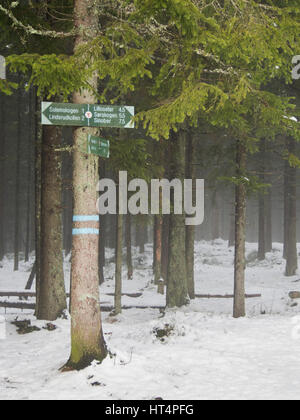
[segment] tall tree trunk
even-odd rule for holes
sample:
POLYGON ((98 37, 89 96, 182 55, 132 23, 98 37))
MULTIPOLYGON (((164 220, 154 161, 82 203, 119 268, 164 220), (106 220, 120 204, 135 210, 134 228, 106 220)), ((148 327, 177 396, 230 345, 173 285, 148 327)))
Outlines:
POLYGON ((266 196, 265 197, 265 248, 266 252, 271 252, 272 250, 272 199, 272 190, 270 187, 269 190, 266 196))
MULTIPOLYGON (((258 260, 264 260, 266 251, 265 246, 265 194, 260 192, 258 201, 259 203, 259 212, 258 235, 258 260)), ((265 158, 266 140, 262 138, 260 146, 261 157, 260 172, 260 182, 265 184, 265 158)))
POLYGON ((290 204, 289 195, 289 162, 285 160, 284 167, 284 217, 284 225, 283 252, 283 258, 287 259, 288 238, 288 234, 289 214, 289 202, 290 204))
POLYGON ((104 283, 105 279, 104 275, 105 261, 105 247, 106 227, 106 215, 101 215, 100 218, 100 225, 99 246, 99 283, 100 285, 104 283))
POLYGON ((28 164, 27 172, 28 170, 27 179, 27 192, 26 215, 26 221, 25 242, 25 262, 29 262, 29 258, 31 239, 31 217, 32 187, 32 147, 33 143, 32 139, 33 135, 32 128, 32 89, 30 89, 28 97, 29 103, 29 109, 28 140, 28 164))
MULTIPOLYGON (((173 210, 170 217, 169 256, 167 290, 167 307, 180 307, 188 303, 188 295, 186 267, 186 255, 185 248, 186 242, 185 227, 185 215, 183 211, 180 215, 174 214, 173 210)), ((172 177, 179 179, 183 182, 185 175, 185 133, 181 131, 178 133, 172 133, 171 142, 171 147, 172 151, 171 155, 172 159, 171 168, 172 177)), ((174 193, 173 191, 171 202, 174 204, 174 193)))
POLYGON ((36 287, 36 300, 38 303, 40 294, 41 272, 41 181, 42 175, 41 177, 42 147, 42 127, 40 123, 40 119, 41 99, 37 96, 37 92, 35 88, 36 103, 35 112, 35 256, 36 260, 35 265, 36 287))
POLYGON ((122 305, 121 301, 122 295, 122 259, 123 237, 123 215, 118 214, 117 218, 116 241, 116 245, 115 268, 115 287, 114 314, 116 315, 122 312, 122 305))
POLYGON ((130 281, 133 277, 133 271, 132 252, 132 241, 131 222, 131 215, 128 213, 126 217, 126 239, 125 237, 126 242, 127 262, 127 276, 130 281))
POLYGON ((145 222, 145 218, 142 214, 138 219, 137 221, 136 230, 136 241, 137 245, 139 248, 139 252, 140 254, 144 254, 145 252, 145 245, 147 241, 147 225, 145 222))
POLYGON ((42 159, 42 195, 41 218, 41 256, 39 294, 36 309, 36 315, 38 319, 51 320, 55 320, 62 315, 63 311, 67 308, 63 266, 63 249, 62 226, 62 208, 61 204, 62 196, 61 163, 61 153, 54 150, 61 146, 61 130, 54 126, 45 126, 43 130, 42 159))
MULTIPOLYGON (((285 276, 295 276, 298 266, 297 243, 297 238, 296 234, 297 228, 297 188, 296 181, 297 169, 290 166, 286 167, 287 187, 287 198, 288 202, 287 206, 288 212, 286 220, 287 225, 286 228, 286 232, 287 236, 286 241, 286 265, 285 276)), ((294 138, 289 138, 288 143, 288 150, 290 154, 295 154, 296 144, 294 138)))
POLYGON ((5 166, 5 138, 6 134, 5 127, 6 127, 5 122, 5 111, 4 94, 1 94, 0 99, 0 127, 2 128, 1 132, 0 145, 0 180, 1 178, 0 185, 0 262, 3 258, 5 253, 4 240, 4 225, 5 221, 4 219, 5 215, 4 206, 5 201, 4 198, 5 173, 4 164, 5 166))
POLYGON ((161 276, 167 285, 168 272, 169 252, 169 243, 170 223, 170 215, 163 215, 162 230, 162 257, 161 276))
POLYGON ((155 235, 155 241, 154 252, 155 256, 154 273, 154 283, 157 285, 162 276, 162 236, 163 222, 163 218, 161 214, 158 215, 155 215, 155 221, 154 225, 155 235))
POLYGON ((219 238, 220 236, 220 218, 219 205, 219 201, 217 197, 217 191, 215 190, 213 194, 212 201, 212 239, 214 240, 219 238))
MULTIPOLYGON (((195 226, 186 226, 186 262, 187 278, 187 282, 189 298, 194 300, 195 296, 194 266, 195 238, 195 226)), ((194 186, 196 176, 195 175, 194 154, 195 156, 195 140, 192 136, 187 139, 186 150, 186 179, 193 179, 193 184, 194 186)), ((193 203, 195 206, 195 191, 193 187, 193 197, 194 195, 193 203)))
MULTIPOLYGON (((104 283, 105 279, 104 279, 105 257, 105 248, 106 226, 106 217, 105 215, 101 215, 99 220, 100 224, 99 245, 99 283, 100 285, 104 283)), ((105 162, 103 162, 100 158, 99 165, 100 165, 99 170, 99 175, 100 179, 106 178, 105 177, 105 162)))
POLYGON ((235 222, 235 252, 234 275, 234 307, 233 314, 234 318, 237 318, 245 316, 245 239, 246 217, 246 187, 245 182, 242 182, 242 177, 246 176, 246 162, 247 154, 245 145, 241 140, 237 140, 236 161, 236 176, 240 181, 236 188, 236 199, 235 222))
MULTIPOLYGON (((81 221, 73 224, 79 230, 74 230, 72 251, 71 294, 72 305, 71 310, 71 353, 68 366, 77 369, 85 368, 94 360, 102 361, 108 355, 102 329, 99 290, 99 272, 98 268, 99 258, 98 254, 99 240, 99 217, 95 218, 95 212, 97 197, 96 189, 98 177, 98 157, 85 154, 81 151, 86 150, 87 134, 98 135, 100 130, 89 128, 76 128, 74 133, 73 187, 74 199, 74 215, 81 221)), ((86 44, 88 37, 95 38, 98 33, 98 5, 92 0, 75 0, 74 13, 75 27, 78 31, 75 43, 75 51, 86 44)), ((96 103, 98 99, 89 91, 74 92, 73 99, 74 103, 81 104, 96 103)), ((95 91, 97 90, 97 76, 95 75, 89 82, 95 91)))
POLYGON ((231 247, 235 245, 235 216, 233 215, 231 215, 230 220, 230 226, 229 237, 228 246, 231 247))
POLYGON ((21 144, 22 122, 22 97, 21 88, 19 88, 18 99, 18 128, 17 132, 16 161, 16 176, 15 199, 15 219, 14 242, 14 271, 19 271, 19 254, 20 250, 19 248, 20 242, 19 244, 20 234, 20 181, 20 166, 21 144))

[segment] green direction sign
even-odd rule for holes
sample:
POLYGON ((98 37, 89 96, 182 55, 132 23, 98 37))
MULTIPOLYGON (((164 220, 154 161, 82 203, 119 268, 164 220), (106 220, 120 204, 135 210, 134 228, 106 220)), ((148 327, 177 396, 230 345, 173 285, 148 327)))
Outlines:
POLYGON ((95 136, 89 135, 88 136, 88 153, 92 154, 97 155, 104 158, 109 158, 110 156, 110 144, 109 140, 106 140, 95 136))
POLYGON ((42 124, 45 125, 80 126, 89 127, 134 128, 134 123, 132 122, 135 112, 134 106, 118 106, 102 105, 92 104, 94 105, 82 104, 55 103, 49 102, 42 102, 42 124))

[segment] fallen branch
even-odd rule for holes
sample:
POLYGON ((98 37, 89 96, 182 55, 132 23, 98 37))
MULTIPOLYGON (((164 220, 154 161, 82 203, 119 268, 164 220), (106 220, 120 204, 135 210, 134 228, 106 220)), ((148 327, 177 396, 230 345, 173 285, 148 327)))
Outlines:
MULTIPOLYGON (((196 294, 195 297, 198 298, 215 299, 227 299, 234 298, 234 295, 208 295, 210 294, 205 295, 200 294, 196 294)), ((260 294, 245 294, 245 298, 259 298, 263 296, 260 294)))

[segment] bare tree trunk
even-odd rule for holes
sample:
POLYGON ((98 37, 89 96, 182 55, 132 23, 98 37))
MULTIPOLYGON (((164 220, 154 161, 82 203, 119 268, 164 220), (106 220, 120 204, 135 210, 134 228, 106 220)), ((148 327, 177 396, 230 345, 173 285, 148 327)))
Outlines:
MULTIPOLYGON (((101 215, 99 220, 100 224, 99 245, 99 283, 100 285, 104 283, 105 279, 104 279, 105 257, 105 248, 106 226, 106 217, 105 215, 101 215)), ((99 169, 99 175, 100 179, 101 179, 105 178, 105 162, 103 162, 100 158, 99 165, 102 165, 99 169)))
POLYGON ((36 98, 35 121, 35 251, 36 259, 35 263, 36 289, 36 297, 37 303, 39 300, 40 291, 41 275, 41 171, 42 149, 42 128, 40 122, 40 115, 41 101, 37 94, 35 89, 36 98))
POLYGON ((245 317, 245 239, 246 217, 246 186, 242 179, 246 174, 246 160, 247 154, 245 146, 241 140, 237 140, 237 154, 236 158, 237 170, 236 176, 240 181, 236 188, 236 205, 235 228, 235 252, 234 275, 234 309, 233 314, 234 318, 245 317))
POLYGON ((169 250, 169 243, 170 223, 170 215, 163 215, 162 236, 162 259, 161 276, 164 280, 167 285, 168 273, 169 250))
MULTIPOLYGON (((186 253, 185 248, 186 244, 185 225, 185 214, 176 215, 173 210, 170 216, 169 257, 167 291, 167 307, 180 307, 188 303, 188 295, 186 265, 186 253)), ((172 133, 171 143, 172 153, 171 152, 172 160, 171 169, 173 178, 179 179, 183 182, 185 175, 185 133, 181 131, 178 133, 172 133)), ((173 191, 171 203, 174 203, 174 193, 173 191)))
MULTIPOLYGON (((73 191, 74 197, 74 213, 76 222, 74 226, 77 230, 73 230, 72 262, 71 285, 72 283, 71 296, 72 303, 71 312, 71 352, 68 367, 82 370, 94 360, 102 361, 108 355, 102 329, 99 290, 99 272, 98 268, 99 260, 98 250, 99 244, 99 217, 95 218, 97 195, 96 189, 98 178, 98 157, 81 152, 86 149, 87 134, 99 135, 98 129, 86 128, 74 129, 73 191)), ((75 45, 75 51, 86 43, 88 37, 94 38, 98 32, 98 19, 97 6, 93 0, 75 0, 74 9, 75 26, 78 30, 75 45)), ((90 91, 82 91, 73 94, 73 102, 79 104, 96 103, 96 99, 90 91)), ((97 76, 96 75, 88 82, 97 91, 97 76)))
POLYGON ((161 278, 162 270, 162 236, 163 220, 162 215, 158 214, 160 215, 155 215, 154 232, 155 230, 155 240, 154 253, 155 257, 154 274, 154 283, 157 284, 161 278))
POLYGON ((132 241, 131 222, 131 215, 128 213, 126 217, 126 239, 125 237, 126 242, 127 260, 127 276, 130 281, 133 277, 133 271, 132 252, 132 241))
POLYGON ((212 201, 212 239, 214 240, 219 238, 220 236, 220 224, 219 226, 220 221, 219 202, 217 195, 217 191, 215 190, 213 194, 212 201))
MULTIPOLYGON (((288 166, 286 169, 287 185, 287 198, 288 202, 287 206, 288 212, 286 220, 287 225, 286 228, 286 265, 285 276, 295 276, 298 266, 297 243, 297 238, 296 234, 297 228, 297 193, 296 176, 297 172, 296 168, 288 166)), ((295 154, 296 144, 294 139, 289 138, 288 143, 288 147, 289 153, 295 154)))
POLYGON ((61 206, 62 192, 61 167, 61 153, 54 150, 61 145, 61 130, 53 126, 46 126, 43 130, 42 159, 42 195, 41 218, 41 256, 39 294, 36 307, 36 315, 38 319, 51 320, 55 320, 62 315, 63 311, 67 308, 63 266, 63 249, 62 226, 62 210, 61 206))
POLYGON ((265 197, 265 248, 266 252, 271 252, 273 247, 272 244, 272 189, 270 188, 266 196, 265 197))
POLYGON ((283 249, 283 258, 287 259, 288 238, 288 233, 289 213, 289 162, 285 160, 284 167, 284 228, 283 249))
POLYGON ((27 195, 26 218, 26 222, 25 243, 25 262, 29 262, 29 258, 31 239, 31 217, 32 187, 32 147, 33 143, 32 139, 33 135, 32 128, 32 88, 29 91, 29 115, 28 138, 28 167, 27 169, 28 173, 27 184, 28 182, 27 189, 27 195))
MULTIPOLYGON (((258 260, 264 260, 266 251, 265 246, 265 197, 264 193, 259 193, 259 212, 258 235, 258 260)), ((261 172, 260 179, 260 183, 265 183, 265 155, 266 143, 265 139, 262 139, 260 146, 261 157, 260 172, 261 172)))
POLYGON ((116 241, 115 264, 115 284, 114 307, 114 314, 116 315, 122 313, 122 305, 121 301, 122 297, 122 261, 123 239, 123 215, 119 213, 119 193, 117 192, 117 216, 116 237, 116 241))
POLYGON ((259 196, 259 213, 258 234, 258 259, 260 260, 264 260, 265 258, 265 206, 265 198, 262 192, 259 196))
POLYGON ((230 227, 229 236, 228 246, 231 247, 235 245, 235 216, 233 215, 231 215, 230 223, 230 227))
POLYGON ((114 314, 116 315, 122 312, 122 305, 121 301, 122 291, 122 256, 123 234, 123 215, 118 214, 117 219, 117 228, 116 233, 117 237, 116 241, 115 274, 115 295, 114 314))
POLYGON ((22 97, 21 88, 19 88, 18 101, 18 128, 17 133, 16 166, 16 176, 15 199, 15 219, 14 242, 14 271, 19 271, 19 256, 20 248, 19 250, 20 222, 20 164, 21 146, 22 120, 21 116, 22 110, 22 97))
POLYGON ((4 167, 5 161, 5 143, 6 139, 5 138, 6 134, 5 115, 5 111, 4 94, 1 94, 0 99, 0 125, 2 128, 1 132, 0 149, 0 208, 0 260, 1 262, 5 254, 4 239, 4 223, 5 223, 4 219, 5 215, 4 206, 5 201, 4 199, 5 171, 4 167))
MULTIPOLYGON (((186 226, 186 262, 187 278, 187 282, 189 298, 194 300, 195 296, 194 266, 195 239, 195 226, 186 226)), ((195 147, 195 141, 193 137, 189 137, 187 140, 186 149, 186 179, 193 179, 193 186, 195 183, 195 167, 194 163, 195 147)), ((195 206, 195 192, 193 187, 193 203, 195 206)))
POLYGON ((106 226, 106 216, 101 214, 100 219, 100 225, 99 246, 99 283, 100 285, 104 283, 105 279, 104 275, 105 261, 105 246, 106 226))

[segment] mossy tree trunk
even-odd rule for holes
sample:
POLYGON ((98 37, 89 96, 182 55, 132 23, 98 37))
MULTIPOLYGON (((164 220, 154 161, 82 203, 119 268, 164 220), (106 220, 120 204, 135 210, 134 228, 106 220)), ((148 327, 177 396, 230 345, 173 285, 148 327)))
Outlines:
POLYGON ((235 217, 235 251, 234 274, 234 307, 233 314, 234 318, 245 317, 245 240, 246 218, 246 180, 242 179, 246 176, 246 163, 247 153, 245 144, 241 140, 237 140, 236 153, 236 175, 239 180, 236 190, 235 217))
MULTIPOLYGON (((169 256, 168 269, 167 294, 167 307, 180 307, 188 303, 187 273, 186 272, 186 252, 185 248, 186 244, 185 225, 185 215, 182 210, 182 214, 174 214, 173 209, 170 216, 169 256)), ((184 131, 171 134, 171 177, 174 179, 179 179, 183 182, 185 175, 185 135, 184 131)), ((174 194, 171 194, 171 203, 174 204, 174 194)))
MULTIPOLYGON (((74 130, 73 177, 74 213, 82 221, 74 223, 73 227, 77 229, 73 234, 71 281, 72 286, 71 293, 71 355, 67 366, 76 369, 86 368, 93 360, 101 361, 108 355, 102 329, 99 290, 99 273, 98 269, 99 257, 98 252, 99 218, 95 218, 97 195, 96 189, 98 178, 98 157, 86 154, 87 134, 98 135, 100 130, 89 128, 79 128, 74 130)), ((75 51, 84 45, 88 39, 94 39, 98 33, 98 16, 96 3, 92 0, 75 0, 74 20, 78 33, 75 44, 75 51)), ((73 103, 82 104, 96 103, 96 99, 90 91, 82 91, 73 94, 73 103)), ((89 82, 93 89, 97 91, 97 74, 89 82)))
POLYGON ((37 318, 52 321, 57 319, 67 307, 64 279, 63 262, 62 214, 61 202, 62 194, 61 163, 61 153, 54 150, 61 145, 61 130, 53 126, 44 126, 43 131, 42 156, 42 181, 41 204, 41 248, 39 293, 36 308, 36 314, 37 318))

